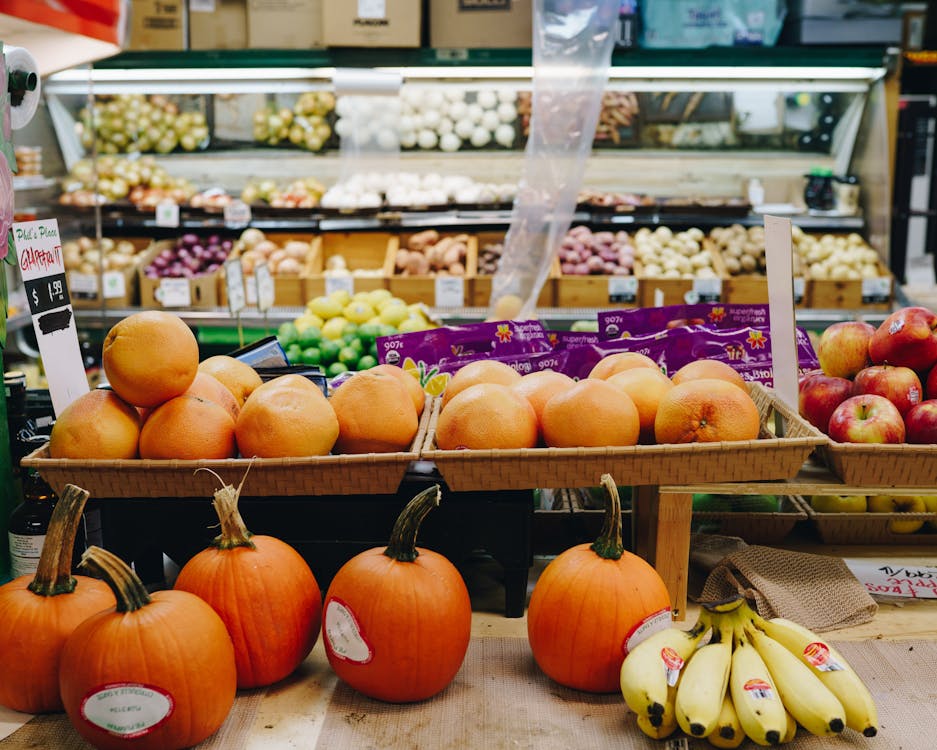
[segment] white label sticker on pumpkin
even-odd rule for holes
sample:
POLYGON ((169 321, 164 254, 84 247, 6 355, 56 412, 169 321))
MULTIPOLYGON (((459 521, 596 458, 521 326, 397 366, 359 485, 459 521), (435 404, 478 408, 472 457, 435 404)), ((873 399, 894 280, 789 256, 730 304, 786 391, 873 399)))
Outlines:
POLYGON ((324 618, 324 630, 327 644, 336 657, 355 663, 364 664, 370 662, 373 656, 372 650, 366 639, 354 614, 346 604, 336 599, 331 599, 326 608, 324 618))
POLYGON ((174 708, 174 702, 171 695, 158 687, 134 683, 111 683, 94 689, 85 696, 80 707, 80 714, 87 722, 115 736, 125 739, 130 739, 147 735, 156 729, 172 715, 174 708))
POLYGON ((623 643, 623 654, 625 656, 641 642, 655 633, 672 626, 672 616, 671 609, 668 607, 646 617, 637 623, 626 636, 623 643))

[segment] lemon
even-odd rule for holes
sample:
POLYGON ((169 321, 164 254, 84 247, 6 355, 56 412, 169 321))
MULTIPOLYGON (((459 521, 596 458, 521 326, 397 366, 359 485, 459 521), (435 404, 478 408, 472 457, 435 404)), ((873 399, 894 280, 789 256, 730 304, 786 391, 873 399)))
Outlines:
POLYGON ((383 322, 378 314, 371 318, 364 323, 370 325, 379 325, 383 322))
POLYGON ((294 321, 297 331, 301 333, 312 328, 321 329, 324 323, 324 322, 321 318, 314 314, 307 312, 302 315, 294 321))
POLYGON ((371 305, 362 301, 353 301, 344 307, 343 314, 348 321, 359 324, 366 322, 375 316, 375 312, 371 305))
POLYGON ((370 296, 371 293, 367 291, 360 291, 353 294, 351 298, 351 302, 363 302, 373 306, 370 296))
POLYGON ((383 312, 388 307, 398 305, 405 307, 407 307, 407 303, 403 300, 397 297, 389 297, 382 300, 377 303, 376 308, 379 312, 383 312))
POLYGON ((343 317, 340 316, 332 318, 325 322, 321 329, 324 337, 334 340, 341 338, 348 321, 343 317))
POLYGON ((343 305, 337 301, 328 297, 323 296, 319 296, 310 301, 307 306, 308 311, 319 317, 320 319, 327 320, 342 315, 343 305))
POLYGON ((383 301, 391 299, 393 295, 388 289, 377 289, 366 293, 367 295, 369 304, 376 308, 383 301))
POLYGON ((402 333, 406 333, 427 330, 427 325, 426 321, 418 317, 406 317, 398 326, 398 331, 402 333))
POLYGON ((381 323, 399 328, 400 324, 409 318, 409 312, 406 305, 400 304, 386 306, 381 312, 379 317, 381 323))
POLYGON ((345 289, 336 289, 328 295, 328 298, 338 303, 342 308, 351 302, 351 294, 345 289))

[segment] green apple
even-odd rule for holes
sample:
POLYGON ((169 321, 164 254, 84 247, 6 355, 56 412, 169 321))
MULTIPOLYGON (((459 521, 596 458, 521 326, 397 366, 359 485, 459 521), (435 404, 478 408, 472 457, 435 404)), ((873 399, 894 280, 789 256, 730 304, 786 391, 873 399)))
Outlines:
MULTIPOLYGON (((927 507, 921 496, 874 495, 868 498, 868 508, 870 512, 896 513, 909 512, 927 512, 927 507)), ((924 524, 924 520, 911 520, 905 521, 891 520, 889 524, 889 529, 892 533, 901 534, 909 534, 918 531, 924 524)))
MULTIPOLYGON (((937 513, 937 495, 923 495, 919 497, 923 500, 928 512, 932 512, 937 513)), ((929 531, 937 531, 937 521, 927 521, 925 524, 929 531)))
POLYGON ((867 512, 867 500, 865 496, 861 495, 815 495, 810 497, 810 505, 815 511, 825 513, 862 512, 867 512))

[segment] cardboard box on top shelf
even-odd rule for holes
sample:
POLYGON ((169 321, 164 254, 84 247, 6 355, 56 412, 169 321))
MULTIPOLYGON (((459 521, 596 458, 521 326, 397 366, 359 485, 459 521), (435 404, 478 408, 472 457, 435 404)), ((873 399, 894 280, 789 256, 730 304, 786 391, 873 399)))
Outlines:
POLYGON ((247 46, 251 48, 270 49, 306 49, 324 46, 323 33, 323 0, 247 0, 247 46))
POLYGON ((530 48, 532 44, 532 0, 429 0, 430 46, 436 48, 530 48))
POLYGON ((184 0, 132 0, 130 7, 130 29, 128 50, 182 50, 186 48, 188 35, 186 5, 184 0))
POLYGON ((326 46, 391 47, 419 47, 421 39, 421 0, 350 0, 346 2, 331 1, 323 4, 323 35, 326 46))
POLYGON ((247 45, 247 0, 189 0, 189 48, 195 50, 230 49, 244 49, 247 45))

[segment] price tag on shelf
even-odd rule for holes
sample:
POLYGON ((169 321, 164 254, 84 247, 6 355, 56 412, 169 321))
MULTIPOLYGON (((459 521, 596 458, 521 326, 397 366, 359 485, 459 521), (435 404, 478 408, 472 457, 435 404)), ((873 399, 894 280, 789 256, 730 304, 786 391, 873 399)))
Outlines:
POLYGON ((94 274, 90 274, 72 271, 68 273, 67 281, 70 294, 77 299, 92 299, 96 297, 98 292, 98 277, 94 274))
POLYGON ((327 296, 333 292, 344 290, 350 294, 354 294, 354 278, 349 275, 347 276, 326 276, 325 281, 325 292, 327 296))
POLYGON ((632 276, 610 276, 608 279, 608 301, 611 303, 633 303, 637 300, 638 286, 638 281, 636 277, 632 276))
POLYGON ((464 306, 465 298, 464 278, 460 276, 436 276, 434 282, 435 290, 435 306, 442 308, 455 308, 464 306))
POLYGON ((123 272, 119 271, 108 271, 103 274, 103 297, 106 299, 120 298, 126 296, 126 278, 123 272))
POLYGON ((213 13, 216 9, 216 0, 189 0, 189 8, 190 12, 198 12, 213 13))
POLYGON ((243 272, 239 258, 234 258, 224 262, 225 280, 229 311, 233 314, 238 314, 246 305, 246 296, 245 292, 243 272))
POLYGON ((164 278, 160 280, 158 289, 156 291, 156 296, 160 303, 164 307, 189 307, 191 304, 191 292, 189 280, 185 278, 164 278))
POLYGON ((660 307, 664 306, 665 295, 663 290, 659 288, 655 288, 653 294, 653 307, 660 307))
POLYGON ((248 204, 241 200, 234 200, 224 206, 224 221, 226 225, 238 227, 248 225, 252 218, 251 208, 248 204))
POLYGON ((794 303, 799 304, 803 303, 805 296, 805 288, 806 286, 804 277, 793 277, 793 289, 794 303))
POLYGON ((877 277, 875 278, 867 278, 862 280, 862 300, 863 304, 888 303, 891 298, 891 277, 877 277))
POLYGON ((156 205, 155 212, 155 221, 157 226, 175 228, 179 226, 179 208, 178 204, 169 201, 165 201, 156 205))
POLYGON ((256 287, 256 303, 259 310, 265 312, 275 305, 275 282, 267 264, 261 263, 256 266, 254 276, 256 287))
POLYGON ((380 20, 385 19, 387 14, 386 9, 386 0, 357 0, 358 13, 357 17, 361 19, 367 19, 380 20))
POLYGON ((717 302, 721 301, 722 291, 722 280, 718 278, 695 278, 693 282, 692 290, 697 294, 697 302, 708 303, 717 302))
POLYGON ((60 236, 56 219, 27 222, 17 222, 12 225, 14 245, 40 353, 44 366, 55 413, 59 414, 73 401, 89 391, 66 280, 60 236))

